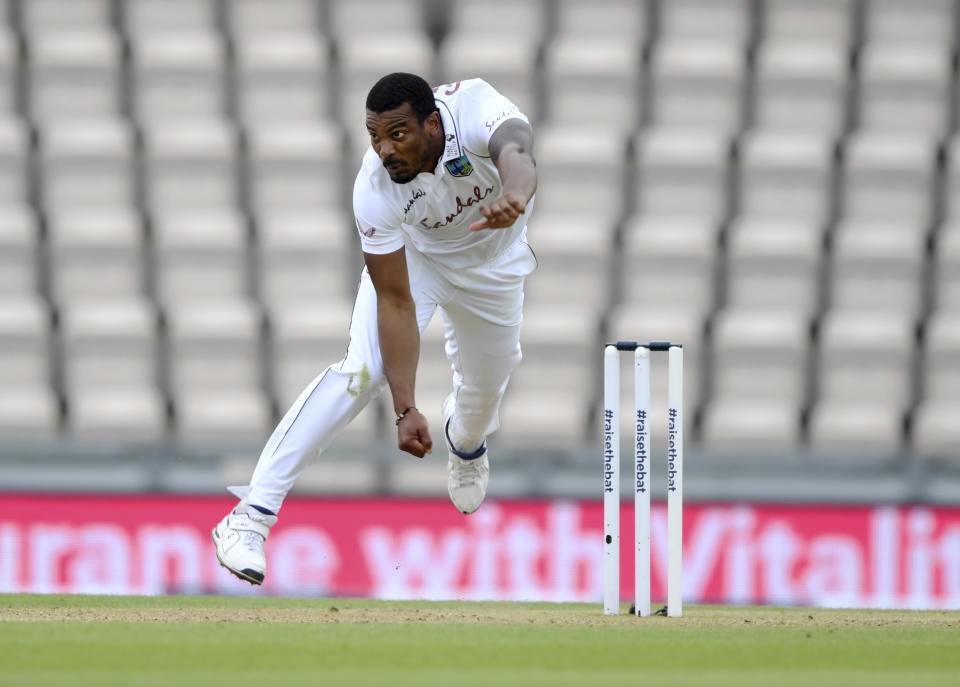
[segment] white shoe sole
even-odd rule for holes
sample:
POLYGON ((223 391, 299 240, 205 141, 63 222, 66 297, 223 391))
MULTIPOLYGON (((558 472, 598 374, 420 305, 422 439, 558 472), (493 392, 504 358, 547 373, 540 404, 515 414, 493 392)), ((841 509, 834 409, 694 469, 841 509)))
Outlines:
POLYGON ((464 515, 469 515, 475 512, 479 509, 483 502, 482 501, 474 507, 470 509, 467 509, 457 503, 451 495, 451 500, 457 511, 464 515))

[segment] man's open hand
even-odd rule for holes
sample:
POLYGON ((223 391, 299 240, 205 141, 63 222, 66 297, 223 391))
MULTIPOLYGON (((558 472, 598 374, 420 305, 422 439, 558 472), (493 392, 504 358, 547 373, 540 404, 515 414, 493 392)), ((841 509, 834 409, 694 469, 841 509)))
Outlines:
POLYGON ((469 227, 471 231, 511 227, 526 208, 526 203, 519 195, 507 193, 478 208, 484 219, 473 223, 469 227))

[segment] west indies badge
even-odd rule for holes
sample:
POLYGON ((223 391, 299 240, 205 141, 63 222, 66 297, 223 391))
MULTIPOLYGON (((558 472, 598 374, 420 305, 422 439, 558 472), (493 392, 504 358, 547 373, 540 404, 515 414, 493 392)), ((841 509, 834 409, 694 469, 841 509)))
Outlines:
POLYGON ((473 167, 468 157, 464 154, 456 158, 446 161, 445 165, 449 173, 455 177, 466 177, 473 173, 473 167))

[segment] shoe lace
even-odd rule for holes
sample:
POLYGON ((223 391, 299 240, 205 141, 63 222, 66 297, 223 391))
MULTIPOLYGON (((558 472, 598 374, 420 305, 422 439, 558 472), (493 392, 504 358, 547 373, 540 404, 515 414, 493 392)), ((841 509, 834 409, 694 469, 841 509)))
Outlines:
POLYGON ((244 547, 255 552, 260 553, 263 551, 265 540, 264 536, 258 532, 248 528, 242 527, 243 520, 254 521, 261 521, 256 515, 252 514, 234 511, 240 522, 236 523, 242 526, 236 528, 241 532, 241 542, 244 547))
POLYGON ((242 544, 249 549, 258 552, 262 551, 264 546, 265 540, 263 536, 256 532, 249 530, 245 530, 242 534, 242 544))
POLYGON ((464 486, 473 484, 482 478, 483 466, 480 459, 474 459, 472 460, 456 460, 453 475, 456 486, 464 486))

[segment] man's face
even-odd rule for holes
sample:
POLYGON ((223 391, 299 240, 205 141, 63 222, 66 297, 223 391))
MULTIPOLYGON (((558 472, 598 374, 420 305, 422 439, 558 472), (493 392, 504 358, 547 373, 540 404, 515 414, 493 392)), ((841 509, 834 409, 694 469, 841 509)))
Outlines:
POLYGON ((372 146, 380 158, 392 181, 399 184, 409 183, 422 171, 433 171, 430 167, 430 154, 429 135, 438 123, 438 113, 432 113, 421 125, 409 103, 405 103, 399 107, 379 113, 375 113, 368 110, 366 122, 372 146))

